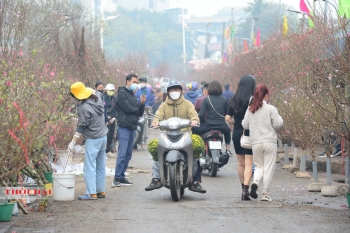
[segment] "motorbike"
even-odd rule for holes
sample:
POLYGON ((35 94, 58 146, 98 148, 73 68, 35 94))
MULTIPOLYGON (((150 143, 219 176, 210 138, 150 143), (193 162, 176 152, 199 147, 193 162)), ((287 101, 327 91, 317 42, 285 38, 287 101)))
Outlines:
MULTIPOLYGON (((152 121, 154 117, 153 113, 152 115, 152 111, 151 107, 147 107, 149 106, 145 107, 145 110, 142 116, 140 118, 139 116, 138 125, 136 131, 133 145, 133 149, 137 149, 138 147, 139 144, 143 150, 142 143, 144 130, 148 130, 145 128, 148 128, 152 121)), ((148 138, 144 138, 145 142, 147 139, 148 138)))
POLYGON ((146 124, 146 118, 144 116, 140 116, 142 117, 139 117, 137 128, 135 134, 133 146, 133 149, 137 149, 138 145, 140 145, 143 150, 142 145, 142 137, 144 128, 146 124))
POLYGON ((181 132, 180 129, 190 127, 190 120, 173 117, 159 123, 159 129, 163 131, 159 136, 158 145, 158 154, 159 168, 162 185, 170 190, 171 196, 174 201, 179 201, 181 197, 184 193, 186 188, 191 184, 193 175, 195 172, 193 168, 194 162, 192 140, 189 132, 181 132))
POLYGON ((222 148, 223 136, 221 131, 212 129, 213 130, 210 130, 202 136, 205 146, 205 151, 199 159, 201 168, 203 168, 203 170, 208 170, 209 176, 211 177, 215 177, 220 168, 227 164, 229 159, 229 155, 226 153, 222 153, 222 148))

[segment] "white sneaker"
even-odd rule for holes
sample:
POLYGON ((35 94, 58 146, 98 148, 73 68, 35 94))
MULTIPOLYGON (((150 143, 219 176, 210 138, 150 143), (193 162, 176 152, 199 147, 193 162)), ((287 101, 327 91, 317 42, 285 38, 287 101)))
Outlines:
POLYGON ((265 201, 272 202, 272 198, 271 197, 267 195, 263 195, 261 198, 261 201, 265 201))
POLYGON ((108 157, 113 157, 111 158, 116 157, 116 154, 112 153, 113 152, 109 152, 105 155, 108 157))

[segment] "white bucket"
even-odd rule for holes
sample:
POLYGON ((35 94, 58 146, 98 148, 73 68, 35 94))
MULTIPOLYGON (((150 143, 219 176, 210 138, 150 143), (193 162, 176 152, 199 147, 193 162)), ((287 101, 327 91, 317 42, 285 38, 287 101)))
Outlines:
POLYGON ((53 175, 52 173, 53 181, 53 199, 57 201, 73 201, 75 196, 75 189, 76 175, 67 173, 69 174, 64 173, 62 174, 58 173, 54 173, 53 175))

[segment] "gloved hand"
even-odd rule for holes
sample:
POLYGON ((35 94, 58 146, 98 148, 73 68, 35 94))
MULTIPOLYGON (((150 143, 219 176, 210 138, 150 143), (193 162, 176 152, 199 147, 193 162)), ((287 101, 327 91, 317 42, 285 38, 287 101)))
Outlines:
POLYGON ((72 140, 68 146, 69 151, 70 150, 73 150, 75 145, 76 145, 76 143, 80 137, 81 135, 81 133, 76 132, 74 135, 72 140))
POLYGON ((109 120, 109 124, 111 124, 115 122, 116 118, 114 117, 109 120))
POLYGON ((72 141, 71 141, 68 146, 68 150, 73 151, 74 147, 76 144, 76 142, 72 141))

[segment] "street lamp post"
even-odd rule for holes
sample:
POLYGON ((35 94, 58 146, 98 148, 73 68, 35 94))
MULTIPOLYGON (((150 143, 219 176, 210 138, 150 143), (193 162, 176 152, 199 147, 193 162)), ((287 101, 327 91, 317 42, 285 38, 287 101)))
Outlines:
POLYGON ((257 0, 256 0, 252 6, 251 11, 252 22, 251 27, 251 39, 253 42, 254 38, 254 33, 255 21, 253 15, 253 10, 255 6, 255 4, 259 1, 257 0))
POLYGON ((184 12, 184 6, 182 1, 182 34, 183 50, 183 55, 184 71, 184 75, 186 72, 186 52, 185 37, 185 27, 184 12))
POLYGON ((101 42, 100 46, 103 53, 104 49, 104 27, 103 22, 106 21, 114 19, 120 16, 120 14, 119 14, 115 16, 109 16, 105 18, 104 17, 104 11, 103 6, 104 8, 103 2, 105 1, 101 0, 100 7, 101 20, 100 21, 100 44, 101 42))

